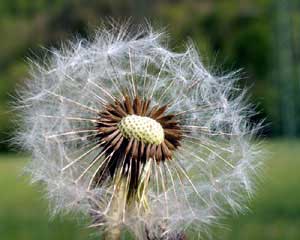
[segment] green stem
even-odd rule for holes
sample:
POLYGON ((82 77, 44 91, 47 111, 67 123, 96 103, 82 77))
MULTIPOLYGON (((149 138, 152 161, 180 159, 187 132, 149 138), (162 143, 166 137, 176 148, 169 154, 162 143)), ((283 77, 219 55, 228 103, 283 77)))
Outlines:
POLYGON ((111 228, 105 233, 104 240, 119 240, 121 235, 121 232, 119 226, 115 226, 117 227, 113 227, 111 228))
POLYGON ((123 178, 120 180, 115 182, 115 187, 113 199, 112 199, 109 217, 112 221, 112 225, 109 227, 105 233, 104 238, 106 240, 119 240, 121 236, 120 222, 121 222, 123 206, 126 205, 126 188, 125 190, 126 183, 123 178))

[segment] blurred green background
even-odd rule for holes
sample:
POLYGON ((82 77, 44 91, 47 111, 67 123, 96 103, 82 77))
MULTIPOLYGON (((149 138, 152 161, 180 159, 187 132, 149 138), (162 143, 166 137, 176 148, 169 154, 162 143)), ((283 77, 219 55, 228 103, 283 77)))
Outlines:
POLYGON ((21 175, 23 166, 28 158, 20 154, 12 153, 7 140, 11 137, 14 127, 12 121, 15 117, 9 106, 16 87, 26 79, 28 70, 27 57, 35 59, 42 56, 44 51, 42 47, 58 46, 64 41, 75 36, 86 37, 102 22, 111 17, 118 19, 132 17, 132 22, 140 22, 147 18, 157 27, 164 27, 170 34, 170 45, 179 50, 185 47, 183 43, 192 39, 201 52, 205 64, 221 73, 241 68, 244 74, 240 84, 250 87, 251 101, 256 105, 259 112, 251 121, 266 119, 267 126, 260 133, 266 140, 264 147, 271 155, 266 163, 264 178, 258 188, 258 193, 250 204, 250 210, 241 215, 222 221, 223 227, 215 230, 212 239, 249 239, 300 240, 300 190, 298 184, 300 180, 300 93, 300 0, 228 0, 224 1, 194 0, 36 0, 0 0, 0 191, 0 240, 63 239, 97 239, 90 231, 81 227, 69 216, 49 220, 48 208, 39 188, 30 186, 27 178, 21 175))

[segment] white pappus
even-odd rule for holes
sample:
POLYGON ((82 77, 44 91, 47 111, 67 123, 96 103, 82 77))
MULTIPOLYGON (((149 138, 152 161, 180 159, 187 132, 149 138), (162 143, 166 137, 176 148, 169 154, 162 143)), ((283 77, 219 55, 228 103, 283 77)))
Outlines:
POLYGON ((231 210, 237 211, 244 210, 247 196, 253 192, 256 172, 260 164, 258 147, 253 140, 257 127, 249 124, 250 109, 244 102, 244 92, 237 89, 237 74, 230 74, 219 76, 208 71, 204 66, 195 48, 191 43, 183 53, 172 52, 168 47, 164 33, 155 31, 149 26, 141 26, 131 33, 126 26, 99 29, 92 40, 77 40, 58 50, 51 50, 50 56, 41 63, 32 63, 31 77, 19 94, 18 108, 22 119, 16 141, 32 154, 32 160, 27 167, 34 181, 43 182, 54 213, 72 211, 79 212, 91 218, 91 226, 100 228, 113 239, 117 239, 123 227, 132 232, 137 239, 182 239, 192 233, 199 238, 207 233, 209 226, 217 222, 218 218, 231 210))

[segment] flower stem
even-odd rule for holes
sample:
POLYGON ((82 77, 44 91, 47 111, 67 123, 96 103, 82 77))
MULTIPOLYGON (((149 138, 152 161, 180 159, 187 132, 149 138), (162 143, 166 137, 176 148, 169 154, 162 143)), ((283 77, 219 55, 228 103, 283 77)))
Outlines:
POLYGON ((104 238, 106 240, 116 240, 120 239, 121 235, 121 228, 120 223, 122 222, 122 218, 124 213, 122 212, 124 207, 126 207, 126 197, 127 199, 126 192, 126 182, 124 179, 120 178, 115 182, 114 190, 112 198, 111 206, 109 214, 109 218, 111 222, 111 226, 109 227, 105 233, 104 238))
POLYGON ((106 232, 104 236, 104 240, 119 240, 121 235, 121 232, 119 226, 115 226, 117 227, 113 227, 109 229, 110 230, 106 232))

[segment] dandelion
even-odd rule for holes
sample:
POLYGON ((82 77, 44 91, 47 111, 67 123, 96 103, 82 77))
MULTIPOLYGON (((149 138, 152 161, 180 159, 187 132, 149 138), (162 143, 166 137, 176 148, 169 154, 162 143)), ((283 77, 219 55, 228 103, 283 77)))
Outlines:
POLYGON ((32 76, 25 87, 20 93, 20 101, 23 123, 16 140, 27 150, 32 153, 32 160, 26 169, 31 173, 33 182, 38 181, 44 183, 54 214, 61 212, 79 212, 91 219, 91 227, 99 228, 107 239, 118 239, 123 229, 131 232, 138 239, 182 239, 192 232, 200 237, 208 231, 208 227, 217 222, 218 218, 231 209, 237 211, 244 209, 246 199, 243 195, 251 194, 254 187, 253 178, 259 165, 257 158, 257 148, 252 139, 256 129, 248 121, 250 111, 248 106, 244 104, 244 95, 237 87, 236 73, 222 76, 209 72, 204 66, 195 48, 191 43, 183 53, 177 53, 168 49, 165 34, 153 31, 151 27, 140 27, 133 33, 124 27, 102 28, 97 32, 93 40, 77 40, 58 50, 50 50, 50 55, 42 64, 32 63, 32 76))

